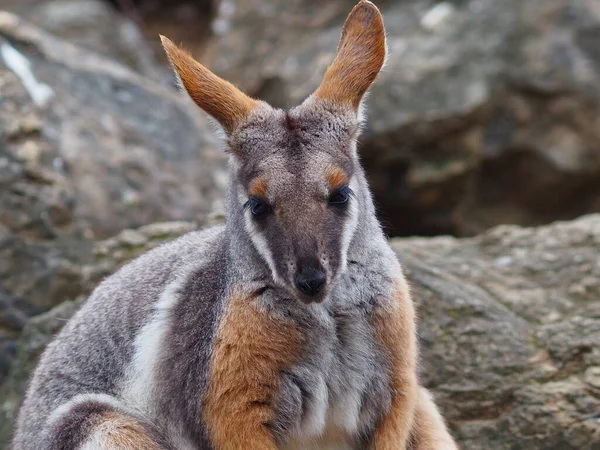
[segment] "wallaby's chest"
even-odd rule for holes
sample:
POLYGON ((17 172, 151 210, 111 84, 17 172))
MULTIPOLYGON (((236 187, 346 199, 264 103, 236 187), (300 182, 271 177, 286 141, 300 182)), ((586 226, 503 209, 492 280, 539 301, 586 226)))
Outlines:
POLYGON ((289 450, 304 448, 336 450, 361 448, 365 446, 360 437, 369 434, 374 424, 390 400, 385 364, 373 333, 368 309, 359 304, 339 306, 331 305, 315 305, 305 330, 307 345, 301 361, 289 373, 283 375, 282 391, 280 397, 279 418, 288 422, 286 428, 290 430, 283 448, 289 450))

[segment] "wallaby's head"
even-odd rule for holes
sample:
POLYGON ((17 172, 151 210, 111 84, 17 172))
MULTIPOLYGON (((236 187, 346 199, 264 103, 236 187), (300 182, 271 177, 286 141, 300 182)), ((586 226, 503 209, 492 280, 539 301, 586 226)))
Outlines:
POLYGON ((304 302, 322 301, 341 274, 346 270, 348 250, 361 216, 370 205, 370 195, 356 154, 356 141, 359 131, 361 101, 383 65, 386 53, 383 21, 378 9, 369 1, 361 1, 352 11, 345 23, 337 54, 318 89, 302 104, 288 111, 273 108, 266 103, 252 99, 232 85, 216 76, 164 37, 163 44, 183 87, 198 105, 220 123, 226 132, 231 158, 231 178, 228 221, 237 221, 236 232, 247 234, 249 240, 270 269, 274 282, 286 288, 304 302))

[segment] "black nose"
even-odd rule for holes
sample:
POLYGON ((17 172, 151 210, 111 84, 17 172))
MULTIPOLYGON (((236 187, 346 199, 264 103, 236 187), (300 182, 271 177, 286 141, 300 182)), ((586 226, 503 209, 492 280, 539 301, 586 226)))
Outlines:
POLYGON ((325 273, 321 270, 309 267, 305 268, 302 268, 295 276, 296 287, 304 294, 308 296, 315 296, 321 289, 325 283, 326 279, 325 273))

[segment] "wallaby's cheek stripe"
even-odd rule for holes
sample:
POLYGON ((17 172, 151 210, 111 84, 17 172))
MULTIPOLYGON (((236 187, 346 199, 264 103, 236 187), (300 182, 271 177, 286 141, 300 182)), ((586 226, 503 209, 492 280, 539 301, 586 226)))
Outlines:
MULTIPOLYGON (((347 256, 350 245, 358 224, 359 206, 356 199, 350 199, 348 207, 348 215, 345 221, 341 240, 340 255, 341 264, 340 265, 340 273, 345 273, 347 266, 347 256)), ((357 189, 354 177, 350 184, 351 188, 357 189)))
POLYGON ((265 260, 271 271, 273 279, 281 284, 285 283, 279 274, 273 256, 266 239, 263 235, 257 228, 256 224, 252 220, 249 212, 244 213, 245 227, 248 233, 255 248, 264 260, 265 260))
POLYGON ((372 448, 390 450, 398 448, 399 443, 408 441, 413 422, 418 390, 416 371, 416 342, 415 315, 413 306, 405 280, 400 280, 395 295, 388 304, 374 311, 373 324, 376 340, 383 349, 388 365, 392 398, 390 409, 380 421, 375 432, 372 448))
POLYGON ((98 417, 91 431, 90 435, 82 445, 81 450, 88 450, 103 448, 112 448, 122 450, 161 450, 161 448, 150 436, 144 427, 134 419, 116 412, 108 412, 98 417))
POLYGON ((257 310, 255 304, 255 295, 236 292, 230 299, 224 316, 220 324, 210 366, 207 390, 203 400, 203 418, 212 444, 216 450, 276 449, 276 444, 268 425, 274 421, 275 402, 280 385, 280 372, 290 368, 298 359, 303 346, 304 338, 300 330, 294 326, 271 317, 267 313, 257 310))

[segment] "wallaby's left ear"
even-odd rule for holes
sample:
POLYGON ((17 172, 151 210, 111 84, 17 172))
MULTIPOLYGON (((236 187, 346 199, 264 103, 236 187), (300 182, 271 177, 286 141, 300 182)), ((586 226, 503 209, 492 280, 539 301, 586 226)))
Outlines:
POLYGON ((364 95, 374 81, 382 67, 386 56, 385 31, 382 17, 377 7, 369 1, 361 0, 353 9, 345 22, 337 54, 332 64, 328 69, 320 86, 314 93, 314 97, 349 106, 357 111, 364 95))
POLYGON ((169 59, 183 86, 197 105, 217 120, 225 129, 230 134, 239 123, 243 122, 257 106, 259 102, 251 98, 230 83, 222 79, 203 66, 190 55, 176 46, 173 42, 161 35, 161 41, 169 59))

